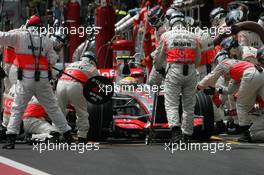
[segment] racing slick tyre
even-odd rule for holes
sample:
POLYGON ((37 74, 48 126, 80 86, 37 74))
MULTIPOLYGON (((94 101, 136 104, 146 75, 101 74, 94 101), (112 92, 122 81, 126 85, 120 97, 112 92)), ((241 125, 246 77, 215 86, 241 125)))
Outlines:
POLYGON ((214 116, 213 105, 210 96, 206 95, 202 92, 200 92, 196 94, 196 100, 195 111, 195 115, 201 116, 203 120, 202 125, 201 125, 194 127, 193 139, 198 140, 204 141, 208 141, 212 135, 213 134, 214 126, 214 116))
POLYGON ((90 128, 88 134, 88 138, 89 140, 100 141, 107 139, 107 138, 109 134, 109 128, 111 128, 111 123, 113 123, 113 116, 112 105, 112 101, 110 101, 103 104, 99 105, 92 104, 88 102, 88 108, 89 118, 90 128))

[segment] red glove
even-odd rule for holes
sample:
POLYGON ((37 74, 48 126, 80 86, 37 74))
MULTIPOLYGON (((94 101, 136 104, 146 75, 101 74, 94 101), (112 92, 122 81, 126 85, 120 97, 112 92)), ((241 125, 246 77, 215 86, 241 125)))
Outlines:
POLYGON ((213 95, 212 100, 213 102, 216 106, 218 108, 221 106, 222 102, 219 96, 220 95, 213 95))
POLYGON ((257 96, 256 100, 259 105, 259 108, 262 109, 264 108, 264 100, 261 96, 257 96))
POLYGON ((142 60, 141 63, 142 65, 146 67, 150 70, 152 69, 152 61, 150 57, 151 56, 148 56, 142 60))

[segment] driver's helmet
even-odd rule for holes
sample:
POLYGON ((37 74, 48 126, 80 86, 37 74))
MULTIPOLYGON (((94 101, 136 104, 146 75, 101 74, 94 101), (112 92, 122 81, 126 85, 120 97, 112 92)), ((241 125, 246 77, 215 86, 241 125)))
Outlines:
POLYGON ((139 83, 138 79, 130 76, 129 76, 127 77, 126 77, 122 79, 121 79, 119 83, 121 87, 121 91, 131 92, 135 92, 135 91, 137 87, 138 81, 139 83))

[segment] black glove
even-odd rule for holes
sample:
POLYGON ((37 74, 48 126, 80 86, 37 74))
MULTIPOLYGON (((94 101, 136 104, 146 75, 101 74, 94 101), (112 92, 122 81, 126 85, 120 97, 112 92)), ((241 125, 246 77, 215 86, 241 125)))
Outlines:
POLYGON ((3 68, 1 66, 0 69, 0 79, 2 79, 6 77, 7 76, 3 68))
POLYGON ((166 73, 164 68, 162 68, 159 70, 156 71, 163 76, 164 78, 166 73))
POLYGON ((255 65, 255 67, 261 74, 263 72, 263 68, 259 65, 255 65))
POLYGON ((219 94, 223 94, 223 90, 224 89, 220 88, 217 90, 219 94))
POLYGON ((204 89, 203 92, 207 95, 214 95, 215 93, 215 88, 211 87, 208 89, 204 89))

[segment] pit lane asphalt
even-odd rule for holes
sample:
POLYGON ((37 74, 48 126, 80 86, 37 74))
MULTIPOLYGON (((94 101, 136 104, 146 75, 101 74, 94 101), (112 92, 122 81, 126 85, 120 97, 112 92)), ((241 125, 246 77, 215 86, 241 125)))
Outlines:
MULTIPOLYGON (((264 171, 264 144, 241 144, 230 141, 232 149, 229 151, 218 151, 214 154, 209 151, 176 151, 172 154, 169 150, 165 150, 164 144, 154 144, 147 146, 143 143, 138 142, 130 143, 115 143, 111 144, 107 143, 100 143, 98 151, 86 151, 82 154, 76 152, 78 151, 46 151, 40 154, 37 150, 33 150, 33 145, 17 144, 15 150, 6 150, 0 149, 0 156, 10 159, 50 174, 59 175, 117 175, 121 174, 130 175, 167 175, 172 174, 187 175, 191 174, 196 175, 263 175, 264 171)), ((225 143, 229 142, 220 138, 219 142, 225 143)))

